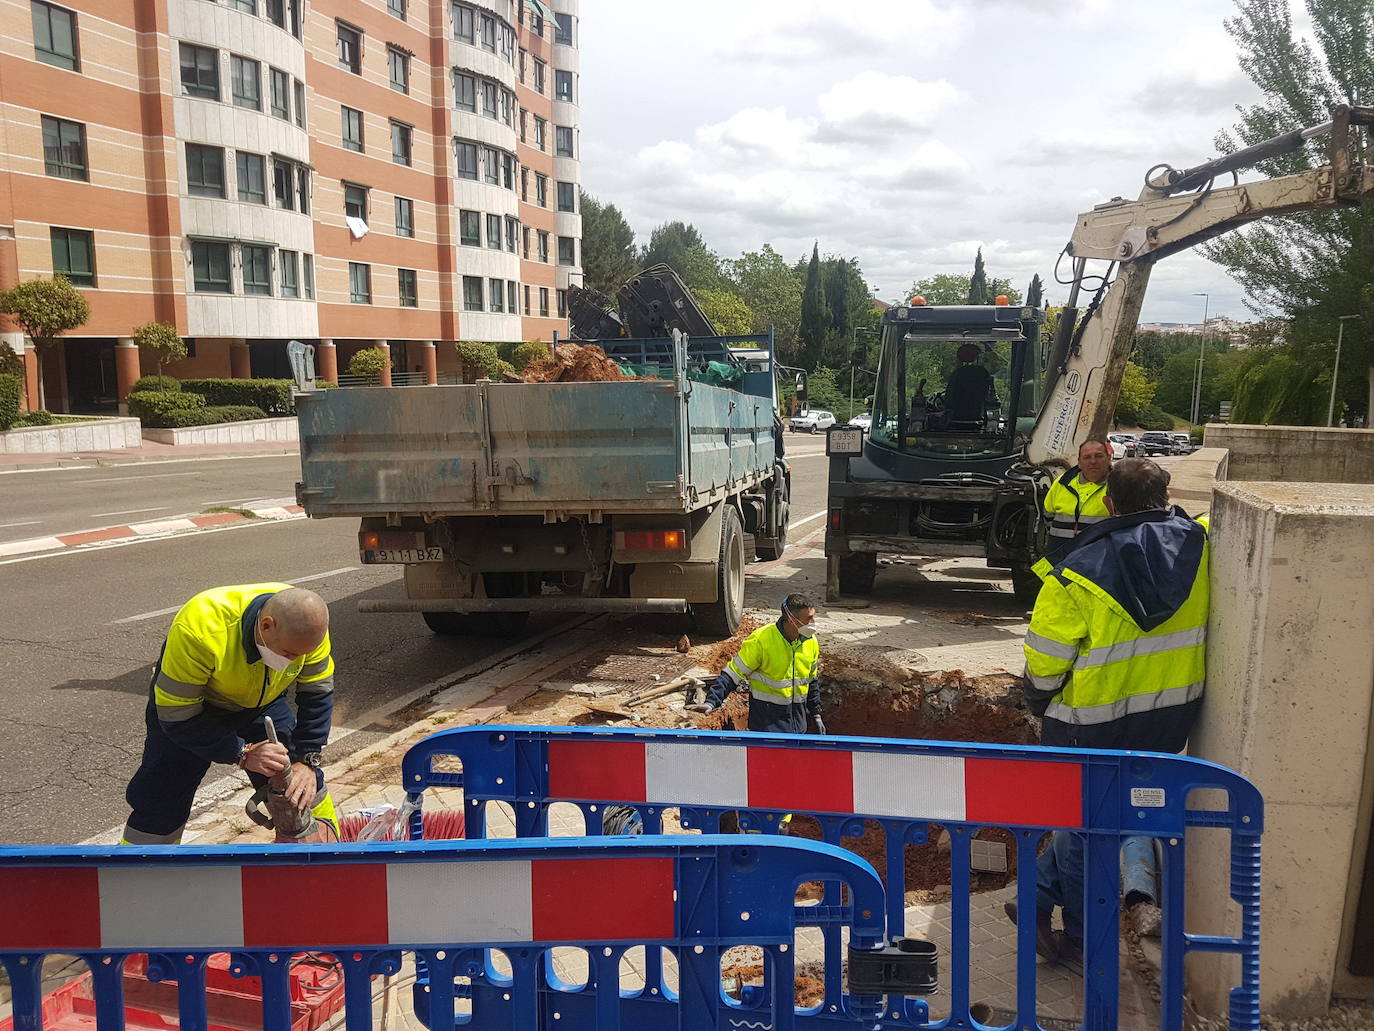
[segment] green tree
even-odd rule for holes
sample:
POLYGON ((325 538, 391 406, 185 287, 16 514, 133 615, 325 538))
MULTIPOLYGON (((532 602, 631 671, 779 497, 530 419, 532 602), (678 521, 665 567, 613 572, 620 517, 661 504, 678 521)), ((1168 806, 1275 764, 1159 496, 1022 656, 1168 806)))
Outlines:
MULTIPOLYGON (((1332 364, 1337 317, 1362 312, 1367 291, 1374 282, 1374 205, 1359 206, 1267 219, 1205 245, 1204 253, 1227 269, 1246 289, 1252 310, 1280 312, 1289 322, 1286 346, 1263 348, 1245 372, 1236 397, 1236 417, 1263 421, 1323 422, 1330 381, 1318 372, 1332 364)), ((1294 33, 1290 0, 1237 0, 1237 14, 1224 24, 1236 43, 1240 67, 1262 91, 1261 101, 1240 108, 1240 122, 1217 138, 1218 147, 1229 153, 1280 134, 1324 122, 1337 103, 1367 103, 1374 94, 1374 6, 1366 0, 1307 0, 1315 44, 1294 33)), ((1346 323, 1338 398, 1350 411, 1368 413, 1374 401, 1374 327, 1368 319, 1346 323)), ((1265 160, 1257 167, 1270 177, 1294 173, 1327 162, 1327 137, 1317 137, 1305 149, 1265 160)))
POLYGON ((1025 305, 1033 307, 1040 307, 1043 303, 1043 285, 1039 275, 1035 274, 1028 288, 1025 300, 1025 305))
POLYGON ((753 314, 753 331, 761 333, 772 327, 775 335, 775 345, 784 361, 791 364, 797 364, 801 306, 804 281, 770 245, 766 244, 759 250, 742 254, 740 258, 724 263, 743 301, 753 314))
MULTIPOLYGON (((929 305, 960 305, 968 303, 972 288, 971 277, 948 273, 942 273, 914 282, 907 295, 907 299, 914 295, 923 296, 929 305)), ((1011 305, 1021 305, 1021 293, 1010 285, 1010 281, 1004 278, 993 278, 987 284, 988 304, 998 295, 1006 295, 1011 305)))
POLYGON ((720 289, 724 284, 719 257, 707 248, 698 230, 692 224, 671 220, 652 229, 649 242, 639 255, 642 268, 666 263, 677 273, 694 293, 704 289, 720 289))
POLYGON ((806 281, 802 296, 800 333, 801 345, 800 362, 808 368, 816 368, 819 363, 832 327, 830 314, 823 287, 818 245, 813 243, 813 251, 808 268, 806 281))
POLYGON ((388 350, 378 347, 371 347, 358 350, 350 357, 347 366, 348 374, 356 376, 378 376, 391 365, 391 357, 388 350))
POLYGON ((988 293, 989 286, 980 247, 976 254, 973 272, 970 279, 969 290, 966 303, 972 305, 982 305, 991 303, 994 297, 988 293))
POLYGON ((639 269, 634 240, 634 234, 624 216, 614 204, 602 204, 586 192, 580 192, 580 210, 582 222, 582 262, 585 286, 612 297, 617 289, 639 269))
POLYGON ((513 349, 511 365, 518 370, 522 370, 533 361, 546 359, 552 356, 548 343, 537 340, 531 340, 519 344, 513 349))
POLYGON ((472 341, 456 341, 455 346, 459 367, 459 377, 463 383, 472 383, 482 378, 501 380, 506 369, 513 370, 513 366, 501 359, 495 345, 486 342, 472 341))
POLYGON ((185 342, 177 333, 175 327, 164 323, 150 322, 136 328, 132 334, 132 338, 142 354, 151 356, 156 365, 158 376, 162 375, 163 362, 176 361, 186 358, 188 352, 185 342))
MULTIPOLYGON (((65 277, 58 275, 50 279, 33 279, 22 282, 0 294, 0 312, 11 315, 41 353, 56 346, 63 334, 84 324, 90 316, 90 304, 65 277)), ((41 361, 39 367, 39 407, 46 407, 41 361)))
POLYGON ((1154 399, 1157 385, 1149 379, 1142 368, 1133 362, 1128 362, 1124 372, 1121 390, 1117 405, 1117 417, 1124 421, 1128 419, 1134 421, 1148 410, 1154 399))
POLYGON ((697 302, 710 320, 719 335, 744 335, 753 332, 754 316, 748 306, 740 296, 732 291, 724 290, 703 289, 694 292, 697 302))

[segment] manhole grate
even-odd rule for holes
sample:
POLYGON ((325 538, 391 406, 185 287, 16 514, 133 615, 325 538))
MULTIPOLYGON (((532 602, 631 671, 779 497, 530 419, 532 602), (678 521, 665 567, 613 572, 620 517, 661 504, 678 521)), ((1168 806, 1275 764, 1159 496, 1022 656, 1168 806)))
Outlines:
POLYGON ((676 652, 650 655, 634 654, 622 654, 585 658, 571 665, 560 674, 559 679, 586 681, 640 682, 651 679, 655 673, 665 680, 682 674, 694 664, 690 657, 676 652))

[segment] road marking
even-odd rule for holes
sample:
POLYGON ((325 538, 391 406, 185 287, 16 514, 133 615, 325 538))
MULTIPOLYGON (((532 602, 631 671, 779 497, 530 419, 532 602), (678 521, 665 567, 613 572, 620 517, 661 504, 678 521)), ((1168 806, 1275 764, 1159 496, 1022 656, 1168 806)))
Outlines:
POLYGON ((789 522, 789 532, 793 529, 799 527, 822 517, 826 514, 826 510, 824 509, 798 521, 789 522))
POLYGON ((77 484, 82 486, 106 483, 128 483, 135 479, 140 481, 145 479, 196 476, 202 474, 195 472, 180 472, 176 473, 158 473, 139 476, 108 477, 93 479, 83 479, 77 484))
POLYGON ((11 528, 15 528, 24 526, 37 525, 43 521, 40 520, 33 521, 26 521, 0 524, 0 529, 11 528))
MULTIPOLYGON (((108 625, 119 625, 128 624, 171 614, 179 611, 182 606, 178 605, 114 620, 108 625)), ((349 566, 284 581, 291 584, 298 584, 315 581, 354 571, 361 567, 349 566)))
POLYGON ((143 508, 128 510, 120 510, 96 513, 92 513, 91 517, 113 516, 166 511, 170 510, 169 506, 163 507, 143 508))
POLYGON ((288 525, 299 520, 293 519, 260 519, 245 520, 229 525, 205 528, 194 532, 176 531, 164 533, 119 538, 82 547, 60 547, 61 543, 57 538, 41 538, 24 544, 46 548, 61 548, 40 554, 0 560, 0 566, 73 555, 82 555, 110 549, 182 537, 193 538, 207 534, 261 527, 288 525))
POLYGON ((785 455, 785 460, 823 456, 827 453, 825 452, 819 452, 803 453, 799 454, 785 455))
POLYGON ((37 468, 0 470, 0 475, 19 475, 39 473, 77 473, 107 470, 111 468, 131 466, 141 467, 198 462, 213 462, 247 460, 274 459, 298 456, 298 451, 289 451, 283 450, 251 455, 201 456, 191 458, 116 460, 92 460, 95 464, 84 466, 49 466, 37 468))

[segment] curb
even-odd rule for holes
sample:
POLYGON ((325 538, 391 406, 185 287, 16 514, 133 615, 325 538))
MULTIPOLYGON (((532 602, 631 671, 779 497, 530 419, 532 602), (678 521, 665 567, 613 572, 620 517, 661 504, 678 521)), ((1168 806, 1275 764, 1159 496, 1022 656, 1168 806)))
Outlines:
POLYGON ((196 452, 197 445, 166 445, 169 453, 145 454, 122 454, 117 451, 79 453, 57 452, 51 453, 47 464, 13 461, 17 455, 42 453, 15 453, 11 455, 0 454, 0 472, 5 474, 54 471, 84 468, 103 468, 150 463, 184 462, 188 461, 299 455, 298 447, 286 446, 219 452, 196 452), (173 450, 178 446, 189 452, 180 456, 173 450))
POLYGON ((97 546, 132 539, 174 535, 260 520, 280 521, 306 518, 303 509, 289 497, 266 507, 231 512, 204 514, 113 526, 78 532, 0 543, 0 558, 74 548, 97 546))

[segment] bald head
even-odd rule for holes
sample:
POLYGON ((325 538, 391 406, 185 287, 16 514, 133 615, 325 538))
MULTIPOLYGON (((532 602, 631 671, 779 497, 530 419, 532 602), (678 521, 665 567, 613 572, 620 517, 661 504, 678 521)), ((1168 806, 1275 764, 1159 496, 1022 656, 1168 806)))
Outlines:
POLYGON ((322 643, 328 630, 329 616, 327 605, 318 594, 308 589, 292 588, 273 594, 264 605, 259 615, 258 630, 262 643, 279 654, 291 659, 313 652, 322 643))
POLYGON ((1111 469, 1107 477, 1106 500, 1113 515, 1125 515, 1153 509, 1166 509, 1169 504, 1168 488, 1169 478, 1165 471, 1154 461, 1142 458, 1127 458, 1116 463, 1111 469))

